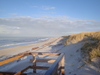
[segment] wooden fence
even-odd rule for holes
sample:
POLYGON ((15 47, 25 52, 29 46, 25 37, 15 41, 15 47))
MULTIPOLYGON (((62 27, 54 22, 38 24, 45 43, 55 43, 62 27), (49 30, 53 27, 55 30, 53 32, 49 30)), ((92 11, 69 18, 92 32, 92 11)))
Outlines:
POLYGON ((18 59, 28 55, 33 55, 33 59, 30 59, 31 62, 33 62, 33 66, 29 66, 22 70, 16 73, 12 72, 0 72, 0 75, 28 75, 22 72, 24 72, 29 69, 31 69, 29 68, 33 69, 33 73, 36 73, 36 70, 39 69, 47 70, 45 74, 43 75, 64 75, 64 53, 49 53, 43 52, 45 53, 41 52, 28 52, 30 53, 21 54, 8 59, 1 61, 0 60, 0 65, 3 65, 18 59), (56 55, 59 57, 55 60, 49 59, 36 59, 36 55, 56 55), (36 62, 43 62, 52 63, 51 67, 39 66, 36 65, 36 62))

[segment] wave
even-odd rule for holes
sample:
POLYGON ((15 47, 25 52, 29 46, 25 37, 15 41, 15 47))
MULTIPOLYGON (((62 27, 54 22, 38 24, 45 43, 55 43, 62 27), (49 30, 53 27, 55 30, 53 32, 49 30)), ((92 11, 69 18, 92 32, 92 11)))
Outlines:
POLYGON ((0 46, 0 49, 7 48, 11 47, 20 46, 26 45, 33 44, 45 41, 49 39, 50 38, 41 38, 43 39, 34 40, 36 41, 26 42, 14 43, 7 44, 3 45, 0 46))

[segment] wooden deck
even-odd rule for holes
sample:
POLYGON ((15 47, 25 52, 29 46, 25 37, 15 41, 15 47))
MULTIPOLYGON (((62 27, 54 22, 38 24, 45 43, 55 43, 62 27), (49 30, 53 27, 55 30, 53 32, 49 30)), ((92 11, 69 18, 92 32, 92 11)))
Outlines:
POLYGON ((24 56, 33 55, 33 59, 30 59, 30 60, 33 64, 33 66, 29 66, 20 71, 16 73, 12 72, 0 72, 0 75, 28 75, 25 73, 24 72, 29 69, 33 69, 33 73, 36 73, 37 69, 40 69, 47 70, 45 74, 43 75, 64 75, 64 53, 53 53, 39 52, 29 52, 27 53, 20 54, 18 55, 2 61, 0 61, 0 65, 3 65, 18 59, 24 57, 24 56), (36 59, 36 55, 54 55, 59 57, 55 60, 51 59, 36 59), (51 67, 41 66, 36 65, 37 62, 41 62, 52 63, 51 67))

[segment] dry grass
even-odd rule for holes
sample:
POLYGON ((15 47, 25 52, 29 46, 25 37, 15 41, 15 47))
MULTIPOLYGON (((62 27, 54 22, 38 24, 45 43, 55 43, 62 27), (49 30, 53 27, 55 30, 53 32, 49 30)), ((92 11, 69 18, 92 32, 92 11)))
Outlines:
POLYGON ((100 48, 92 48, 94 49, 89 52, 90 59, 92 59, 96 57, 100 57, 100 48))
POLYGON ((82 40, 83 40, 84 36, 84 33, 78 33, 80 34, 76 34, 67 36, 68 37, 67 40, 66 40, 64 45, 69 45, 69 44, 78 42, 82 40))
POLYGON ((100 31, 96 32, 95 32, 92 37, 93 40, 99 40, 100 42, 100 31))
POLYGON ((92 41, 85 42, 85 43, 81 49, 81 51, 85 58, 86 56, 87 55, 88 55, 88 59, 90 62, 93 58, 98 57, 100 57, 100 41, 94 40, 95 41, 90 42, 92 41))
MULTIPOLYGON (((94 32, 92 33, 91 32, 87 32, 87 33, 86 32, 83 32, 78 34, 73 34, 73 35, 66 36, 67 37, 69 38, 66 40, 64 45, 67 45, 72 43, 76 43, 76 42, 82 41, 83 39, 86 39, 87 37, 91 37, 93 35, 94 32)), ((64 36, 65 37, 65 36, 64 36)))
POLYGON ((66 36, 68 37, 65 42, 64 45, 67 45, 72 43, 76 43, 80 41, 84 40, 85 43, 84 44, 82 48, 81 49, 82 54, 86 56, 87 54, 89 58, 87 59, 90 60, 91 60, 96 57, 100 57, 100 31, 96 31, 98 32, 92 32, 82 33, 66 36))

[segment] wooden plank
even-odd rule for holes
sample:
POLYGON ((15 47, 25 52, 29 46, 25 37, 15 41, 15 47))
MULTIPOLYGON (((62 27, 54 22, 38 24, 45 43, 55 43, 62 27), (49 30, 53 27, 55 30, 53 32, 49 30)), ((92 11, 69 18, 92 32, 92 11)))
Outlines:
POLYGON ((0 61, 0 65, 4 65, 5 64, 13 61, 25 56, 29 54, 27 53, 25 54, 24 54, 13 57, 10 58, 2 61, 0 61))
MULTIPOLYGON (((32 69, 36 70, 36 69, 44 69, 44 70, 50 69, 46 72, 45 75, 54 75, 57 74, 57 71, 58 71, 59 62, 62 61, 63 58, 63 55, 64 55, 63 53, 47 53, 47 52, 44 52, 44 53, 40 52, 38 54, 37 52, 30 52, 30 53, 25 53, 25 54, 22 54, 2 61, 0 61, 0 65, 2 65, 13 61, 22 57, 29 55, 29 54, 32 54, 34 57, 35 55, 59 55, 59 56, 56 61, 55 60, 48 60, 48 59, 38 59, 33 61, 33 62, 35 62, 35 64, 36 64, 36 62, 54 62, 53 65, 49 68, 49 67, 36 66, 36 65, 31 66, 31 67, 30 66, 21 71, 16 73, 15 75, 19 75, 24 72, 26 70, 30 68, 32 68, 32 69), (55 62, 54 61, 55 61, 55 62)), ((64 74, 64 72, 62 71, 63 73, 62 74, 64 74)), ((3 75, 1 74, 1 75, 3 75)), ((36 58, 35 58, 36 59, 36 58)), ((13 75, 14 75, 14 74, 13 75)))
POLYGON ((24 69, 20 71, 13 75, 20 75, 25 71, 31 67, 29 66, 24 69))
POLYGON ((49 69, 49 67, 39 66, 31 66, 32 69, 41 69, 45 70, 49 69))
POLYGON ((32 52, 29 54, 36 55, 60 55, 62 53, 53 53, 41 52, 32 52))
POLYGON ((55 62, 55 60, 47 59, 36 59, 36 62, 44 62, 51 63, 55 62))
POLYGON ((38 49, 40 47, 35 47, 33 48, 31 49, 33 50, 38 49))
POLYGON ((44 75, 55 75, 59 65, 59 63, 62 59, 64 55, 62 52, 61 54, 57 59, 47 71, 44 75))
POLYGON ((0 61, 0 65, 3 65, 7 63, 11 62, 20 58, 26 56, 30 54, 35 55, 60 55, 62 53, 44 53, 38 52, 40 53, 34 52, 29 52, 31 53, 27 53, 13 57, 2 61, 0 61))
MULTIPOLYGON (((16 73, 14 72, 0 72, 0 75, 14 75, 16 73)), ((19 75, 28 75, 24 73, 22 74, 19 75)))
MULTIPOLYGON (((49 59, 36 59, 36 62, 44 62, 51 63, 55 62, 55 60, 49 59)), ((30 59, 31 62, 35 61, 33 60, 35 59, 30 59)))

